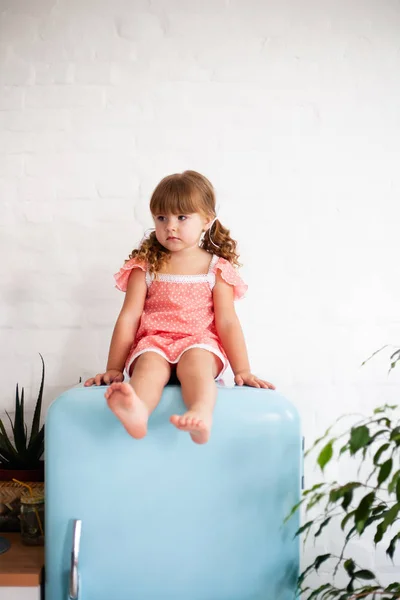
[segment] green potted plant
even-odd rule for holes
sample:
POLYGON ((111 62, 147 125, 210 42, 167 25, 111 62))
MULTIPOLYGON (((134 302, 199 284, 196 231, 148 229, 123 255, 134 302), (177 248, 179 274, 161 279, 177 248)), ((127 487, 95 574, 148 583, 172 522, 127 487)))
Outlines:
MULTIPOLYGON (((317 449, 317 463, 322 471, 331 460, 346 457, 358 459, 359 467, 356 479, 342 483, 322 481, 303 491, 302 499, 292 510, 288 519, 303 506, 306 514, 305 522, 299 529, 296 535, 305 534, 305 543, 310 536, 316 541, 327 526, 337 525, 335 538, 341 540, 339 553, 329 552, 317 555, 312 563, 303 570, 298 581, 299 592, 304 600, 354 600, 358 599, 387 600, 400 599, 400 574, 398 570, 397 581, 383 584, 374 572, 358 564, 349 551, 349 542, 364 537, 365 544, 371 544, 371 553, 382 543, 389 560, 393 560, 397 545, 400 549, 400 406, 386 404, 375 409, 371 415, 354 421, 354 416, 350 426, 343 428, 337 425, 343 423, 343 416, 317 440, 306 454, 317 449), (318 585, 310 585, 311 575, 318 576, 318 585), (324 564, 323 573, 318 570, 324 564)), ((390 373, 400 359, 400 348, 391 355, 390 373)))
POLYGON ((6 413, 11 425, 11 434, 7 434, 3 421, 0 418, 0 481, 11 481, 15 479, 32 482, 44 480, 44 463, 42 459, 44 448, 44 425, 40 428, 40 423, 45 370, 44 360, 40 353, 42 364, 42 374, 40 387, 29 433, 25 418, 24 405, 24 387, 19 394, 18 383, 16 387, 15 406, 15 413, 13 421, 8 413, 6 413))

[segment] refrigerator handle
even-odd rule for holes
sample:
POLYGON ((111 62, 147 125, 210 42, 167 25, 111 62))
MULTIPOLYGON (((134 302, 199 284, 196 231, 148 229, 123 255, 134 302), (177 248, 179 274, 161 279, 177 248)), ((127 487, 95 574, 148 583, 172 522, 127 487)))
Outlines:
POLYGON ((72 543, 71 562, 69 578, 69 600, 79 600, 79 557, 80 543, 82 524, 82 520, 74 520, 73 525, 73 536, 72 543))

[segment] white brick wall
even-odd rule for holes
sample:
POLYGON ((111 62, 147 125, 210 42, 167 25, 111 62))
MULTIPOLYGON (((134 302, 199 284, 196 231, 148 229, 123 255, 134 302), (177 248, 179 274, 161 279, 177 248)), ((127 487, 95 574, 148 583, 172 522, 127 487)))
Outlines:
MULTIPOLYGON (((36 392, 40 371, 39 350, 47 360, 46 401, 105 364, 110 334, 123 297, 114 289, 112 277, 149 222, 147 204, 151 190, 164 175, 191 167, 205 173, 215 184, 221 206, 221 217, 240 241, 245 276, 250 285, 249 299, 239 306, 255 371, 270 379, 298 405, 309 441, 340 413, 398 399, 398 373, 387 380, 384 357, 360 370, 360 362, 385 342, 399 343, 399 190, 400 3, 394 0, 271 2, 249 0, 0 0, 0 293, 1 360, 0 407, 11 410, 16 380, 36 392)), ((319 476, 308 465, 307 482, 319 476)))

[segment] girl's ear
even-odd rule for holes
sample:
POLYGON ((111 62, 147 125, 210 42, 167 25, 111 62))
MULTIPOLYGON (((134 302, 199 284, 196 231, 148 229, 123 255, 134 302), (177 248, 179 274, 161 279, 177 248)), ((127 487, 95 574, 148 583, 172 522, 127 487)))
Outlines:
POLYGON ((211 218, 207 219, 205 224, 204 225, 204 232, 208 231, 215 221, 216 219, 216 217, 211 218))

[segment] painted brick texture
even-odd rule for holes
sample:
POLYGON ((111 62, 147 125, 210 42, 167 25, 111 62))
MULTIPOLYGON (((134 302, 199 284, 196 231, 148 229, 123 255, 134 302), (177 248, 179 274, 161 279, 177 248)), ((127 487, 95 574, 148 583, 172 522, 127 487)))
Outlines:
MULTIPOLYGON (((199 170, 212 180, 218 193, 220 217, 240 243, 244 277, 250 285, 247 299, 238 305, 254 370, 270 380, 299 407, 308 443, 342 412, 367 410, 380 403, 398 401, 399 374, 386 378, 387 363, 383 355, 360 370, 360 363, 382 344, 400 342, 399 223, 400 52, 399 48, 400 4, 393 0, 345 1, 175 0, 0 0, 0 352, 1 356, 0 409, 12 410, 15 381, 25 385, 33 403, 40 372, 39 351, 46 357, 46 403, 83 377, 104 368, 112 328, 123 298, 113 287, 112 276, 150 223, 147 205, 152 189, 164 175, 189 168, 199 170)), ((360 560, 392 579, 394 569, 359 544, 360 560)), ((320 478, 310 462, 306 464, 306 484, 320 478)), ((324 550, 329 539, 320 539, 324 550)))

